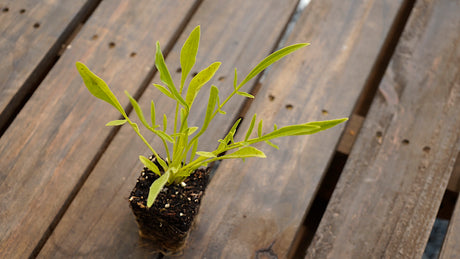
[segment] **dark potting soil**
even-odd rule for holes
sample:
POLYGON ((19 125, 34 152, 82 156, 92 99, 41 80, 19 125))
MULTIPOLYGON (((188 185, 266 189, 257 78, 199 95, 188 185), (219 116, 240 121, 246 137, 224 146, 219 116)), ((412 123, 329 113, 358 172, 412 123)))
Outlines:
MULTIPOLYGON (((159 194, 151 208, 147 208, 147 199, 150 185, 160 177, 145 167, 140 175, 136 184, 130 195, 129 202, 138 223, 141 236, 153 240, 160 246, 159 250, 164 252, 176 250, 174 242, 182 246, 195 217, 198 212, 199 206, 206 187, 209 181, 209 169, 199 169, 192 173, 182 184, 165 186, 159 194)), ((160 168, 158 162, 153 159, 153 162, 160 168)))

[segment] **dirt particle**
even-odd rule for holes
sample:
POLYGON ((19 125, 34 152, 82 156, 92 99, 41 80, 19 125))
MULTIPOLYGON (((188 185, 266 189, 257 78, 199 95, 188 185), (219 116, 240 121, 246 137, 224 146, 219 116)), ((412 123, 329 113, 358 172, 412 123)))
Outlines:
POLYGON ((268 96, 269 100, 270 101, 274 101, 275 97, 275 96, 271 94, 268 96))
POLYGON ((37 23, 34 23, 33 27, 36 29, 40 27, 40 23, 36 22, 37 23))
POLYGON ((95 40, 98 39, 99 35, 98 37, 98 34, 94 34, 91 38, 91 40, 95 40))
POLYGON ((117 45, 113 42, 110 42, 108 45, 110 49, 111 47, 111 49, 115 47, 117 45))
POLYGON ((222 81, 221 82, 225 80, 225 76, 220 76, 218 79, 218 81, 222 81))
POLYGON ((9 9, 8 7, 4 7, 2 10, 2 12, 6 13, 7 11, 8 13, 9 9))
POLYGON ((134 57, 138 54, 135 52, 131 52, 130 55, 130 57, 134 57))
POLYGON ((431 149, 429 146, 425 146, 423 149, 424 152, 429 153, 431 149))
POLYGON ((410 143, 408 139, 404 139, 403 141, 402 139, 402 144, 404 145, 408 145, 410 143))
POLYGON ((24 9, 20 9, 19 13, 22 14, 24 14, 26 10, 24 9))
POLYGON ((321 114, 325 116, 329 114, 329 113, 326 109, 322 109, 321 113, 323 113, 321 114))
POLYGON ((293 105, 292 104, 288 104, 284 107, 288 110, 292 110, 293 109, 293 105))

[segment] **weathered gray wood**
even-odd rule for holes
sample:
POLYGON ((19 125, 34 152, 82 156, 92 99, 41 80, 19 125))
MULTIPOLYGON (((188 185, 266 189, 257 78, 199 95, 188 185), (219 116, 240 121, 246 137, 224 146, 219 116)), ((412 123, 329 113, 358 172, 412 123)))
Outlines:
POLYGON ((456 207, 453 214, 452 218, 450 219, 448 231, 444 240, 439 259, 453 259, 460 258, 460 205, 460 201, 457 199, 456 207))
MULTIPOLYGON (((239 160, 222 162, 211 182, 203 201, 196 228, 191 234, 189 247, 181 258, 260 258, 287 257, 292 242, 305 213, 311 202, 340 138, 343 126, 309 137, 295 137, 283 139, 275 142, 280 146, 279 152, 266 145, 258 146, 264 150, 269 158, 264 159, 247 159, 244 163, 239 160)), ((261 89, 248 112, 249 118, 244 121, 237 139, 243 136, 249 124, 250 116, 255 112, 264 120, 264 131, 271 130, 274 123, 282 126, 287 124, 349 116, 369 74, 402 1, 373 1, 362 2, 313 0, 301 16, 287 42, 312 42, 311 46, 300 51, 272 68, 262 83, 261 89)))
POLYGON ((53 1, 42 1, 38 4, 35 0, 11 0, 0 3, 0 55, 3 59, 0 63, 0 134, 27 95, 31 94, 38 80, 46 74, 52 64, 56 59, 62 45, 86 14, 97 1, 80 0, 59 2, 53 1))
MULTIPOLYGON (((152 254, 147 243, 139 239, 135 221, 126 199, 134 185, 142 167, 138 159, 139 154, 149 155, 149 151, 130 128, 123 126, 105 152, 39 255, 40 258, 72 256, 80 256, 111 258, 147 257, 152 254)), ((221 99, 233 90, 232 83, 234 67, 237 67, 241 77, 249 72, 254 65, 273 50, 284 28, 297 4, 295 0, 286 1, 270 0, 247 1, 243 0, 228 1, 224 0, 216 1, 203 1, 166 60, 176 82, 180 82, 180 74, 174 72, 179 65, 179 52, 185 38, 196 25, 201 24, 201 39, 196 68, 192 72, 198 71, 215 61, 224 61, 212 83, 220 86, 221 99)), ((217 125, 210 127, 201 147, 211 146, 216 148, 218 139, 222 138, 245 99, 236 97, 234 102, 225 109, 229 115, 219 117, 217 125)), ((170 119, 174 117, 174 106, 153 87, 149 87, 142 96, 140 104, 147 112, 151 99, 155 101, 158 114, 166 113, 170 119)), ((209 84, 202 89, 203 93, 194 103, 197 113, 191 119, 191 125, 200 126, 201 122, 198 117, 202 115, 207 101, 209 84)), ((103 123, 117 117, 112 115, 95 125, 103 128, 103 123)), ((162 147, 162 143, 155 139, 153 143, 153 147, 162 147)), ((111 82, 112 87, 122 87, 116 82, 111 82)), ((102 60, 106 59, 95 54, 95 58, 102 60)), ((160 82, 157 75, 153 81, 160 82)), ((146 133, 147 138, 153 138, 146 133)), ((149 53, 154 53, 153 48, 149 53)))
MULTIPOLYGON (((112 129, 103 127, 106 118, 117 118, 117 112, 91 96, 84 86, 75 68, 75 61, 80 60, 96 71, 109 82, 118 82, 112 87, 119 96, 124 88, 133 93, 137 91, 145 79, 152 73, 154 44, 157 39, 163 42, 164 47, 171 46, 177 32, 180 28, 197 1, 131 1, 109 0, 102 3, 64 54, 45 79, 0 140, 0 241, 0 253, 2 258, 21 258, 28 257, 60 216, 61 211, 92 164, 104 147, 112 129), (111 41, 116 45, 111 47, 111 41)), ((127 98, 122 98, 121 103, 127 106, 127 98)))
POLYGON ((460 2, 445 0, 425 0, 416 2, 415 6, 392 60, 379 87, 379 93, 374 101, 339 182, 307 254, 307 258, 421 258, 452 170, 460 145, 460 69, 459 65, 460 57, 460 2))

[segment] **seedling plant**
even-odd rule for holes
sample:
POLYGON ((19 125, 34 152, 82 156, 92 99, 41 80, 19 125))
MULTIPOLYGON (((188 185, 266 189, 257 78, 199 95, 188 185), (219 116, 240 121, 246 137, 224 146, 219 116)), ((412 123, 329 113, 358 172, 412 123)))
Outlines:
POLYGON ((165 185, 180 184, 193 172, 200 167, 205 167, 210 163, 218 160, 240 158, 258 157, 265 158, 265 153, 252 145, 259 142, 264 142, 273 147, 279 149, 271 140, 280 137, 299 135, 309 135, 330 128, 347 120, 346 118, 326 121, 318 121, 286 126, 278 128, 276 123, 272 132, 263 134, 262 129, 263 125, 261 120, 256 124, 257 117, 255 113, 251 120, 250 125, 243 139, 235 142, 234 136, 241 119, 237 120, 224 138, 219 140, 218 147, 212 151, 197 151, 199 141, 217 114, 225 114, 224 106, 236 95, 254 99, 254 95, 239 90, 248 82, 269 66, 287 55, 308 45, 307 43, 294 44, 283 48, 269 55, 256 65, 242 81, 238 83, 238 74, 235 67, 233 82, 233 91, 222 101, 219 96, 219 89, 211 84, 204 121, 200 128, 193 126, 189 126, 188 120, 194 101, 202 87, 213 78, 221 63, 216 61, 202 70, 191 79, 187 87, 185 87, 186 78, 190 73, 195 63, 199 45, 200 35, 200 29, 198 25, 191 33, 183 45, 180 54, 181 80, 178 88, 174 83, 163 56, 159 42, 156 43, 155 65, 160 75, 160 79, 163 84, 153 84, 159 91, 176 103, 173 132, 167 133, 168 117, 163 115, 161 126, 157 121, 154 100, 150 104, 150 117, 148 121, 138 103, 126 90, 125 93, 140 121, 145 128, 160 138, 163 143, 166 155, 164 160, 147 140, 141 132, 138 124, 132 121, 116 97, 105 82, 91 71, 82 62, 77 62, 76 66, 88 90, 96 97, 110 104, 121 113, 123 119, 108 122, 106 126, 118 126, 128 123, 147 146, 150 150, 161 168, 145 156, 139 156, 140 161, 149 169, 159 176, 150 187, 147 203, 147 207, 151 208, 157 196, 165 185), (251 137, 255 127, 257 130, 257 137, 251 137))

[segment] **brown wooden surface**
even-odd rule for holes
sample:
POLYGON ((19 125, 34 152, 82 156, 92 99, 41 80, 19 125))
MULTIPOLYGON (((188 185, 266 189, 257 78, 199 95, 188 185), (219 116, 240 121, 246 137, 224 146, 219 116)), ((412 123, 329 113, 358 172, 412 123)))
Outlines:
POLYGON ((78 23, 86 14, 94 1, 79 0, 58 2, 54 1, 41 1, 39 5, 35 0, 11 0, 0 3, 0 55, 2 59, 0 66, 0 132, 23 100, 33 89, 40 77, 45 74, 61 49, 61 45, 76 27, 78 23))
MULTIPOLYGON (((91 96, 83 85, 75 67, 75 61, 80 60, 99 73, 108 83, 117 82, 113 87, 119 96, 124 88, 133 93, 137 91, 145 78, 152 72, 153 60, 152 52, 156 40, 160 40, 165 47, 172 44, 176 33, 186 18, 196 1, 119 1, 103 1, 74 41, 42 83, 0 140, 0 213, 1 217, 0 232, 0 253, 3 258, 23 258, 30 255, 61 211, 74 190, 103 147, 112 129, 103 126, 107 118, 117 118, 117 112, 91 96), (116 47, 110 48, 109 43, 114 42, 116 47), (137 55, 130 57, 134 51, 137 55)), ((126 105, 128 101, 124 98, 120 101, 126 105)))
POLYGON ((312 243, 308 250, 306 258, 421 258, 432 226, 453 167, 460 143, 460 118, 457 114, 460 110, 460 33, 458 29, 460 24, 460 2, 446 0, 430 1, 426 0, 417 2, 384 78, 379 87, 379 93, 374 101, 357 141, 312 243))
MULTIPOLYGON (((142 167, 138 159, 139 154, 149 155, 149 151, 130 128, 123 126, 110 145, 78 194, 39 255, 40 258, 82 256, 108 258, 141 258, 153 256, 147 242, 139 240, 136 223, 126 200, 142 167)), ((238 68, 240 75, 247 74, 254 65, 274 49, 283 30, 296 6, 297 1, 280 2, 276 0, 252 1, 223 1, 204 1, 200 6, 168 57, 167 62, 171 71, 175 71, 179 64, 179 52, 186 35, 197 25, 201 25, 202 33, 196 68, 200 70, 216 60, 224 62, 212 83, 219 85, 221 98, 231 93, 234 66, 238 68)), ((237 97, 236 101, 228 105, 226 120, 220 119, 219 125, 210 128, 203 146, 216 146, 218 141, 230 126, 244 100, 237 97)), ((142 107, 149 107, 150 100, 155 100, 157 113, 166 112, 169 117, 173 116, 174 106, 153 87, 149 87, 142 96, 140 103, 142 107)), ((207 90, 201 90, 205 93, 196 102, 197 108, 203 111, 208 97, 207 90)), ((95 126, 99 127, 112 118, 108 116, 95 126)), ((191 118, 191 124, 201 125, 196 116, 191 118)), ((161 143, 155 139, 154 147, 162 147, 161 143)), ((173 77, 178 82, 180 74, 174 72, 173 77)), ((120 87, 117 82, 113 82, 111 87, 120 87)), ((152 82, 160 82, 157 75, 152 82)), ((97 59, 105 59, 96 55, 97 59)), ((154 48, 149 52, 154 54, 154 48)))
POLYGON ((452 174, 447 187, 450 190, 454 192, 460 192, 460 153, 459 151, 454 168, 452 174))
MULTIPOLYGON (((140 97, 140 105, 148 110, 150 100, 155 100, 157 113, 173 114, 174 105, 149 84, 160 81, 154 70, 155 41, 160 41, 175 82, 179 82, 179 52, 185 37, 200 23, 202 32, 197 64, 192 72, 197 72, 214 61, 224 61, 212 83, 219 86, 221 99, 232 90, 233 69, 237 66, 240 79, 260 60, 275 49, 289 21, 296 23, 283 45, 309 41, 311 45, 271 68, 261 81, 252 80, 244 90, 258 93, 255 101, 237 97, 226 106, 227 116, 218 116, 198 148, 203 151, 214 148, 238 115, 245 117, 237 136, 243 136, 253 113, 264 119, 264 131, 270 130, 274 122, 281 126, 291 123, 352 116, 348 124, 313 136, 288 138, 276 141, 280 151, 259 144, 269 158, 222 162, 205 195, 199 216, 182 258, 302 258, 309 246, 307 258, 420 258, 436 215, 449 218, 451 213, 439 204, 446 188, 458 192, 460 160, 460 106, 460 32, 460 1, 419 0, 401 38, 400 33, 415 0, 358 1, 313 0, 296 20, 292 15, 299 0, 243 1, 113 0, 42 1, 23 0, 0 2, 0 136, 0 258, 38 257, 43 258, 160 258, 151 250, 150 243, 138 237, 136 223, 126 200, 142 167, 137 155, 150 155, 149 151, 127 125, 117 129, 102 126, 108 121, 119 117, 115 109, 89 95, 74 67, 79 59, 107 81, 124 106, 129 106, 122 89, 140 97), (324 210, 348 156, 347 164, 324 215, 324 210), (2 136, 3 129, 12 121, 6 117, 16 118, 2 136), (397 53, 391 56, 399 40, 397 53), (22 110, 18 111, 34 90, 22 110)), ((460 204, 458 200, 440 258, 459 258, 460 204)), ((209 85, 195 102, 190 124, 200 127, 208 96, 209 85)), ((161 142, 148 134, 148 139, 163 153, 161 142)))
MULTIPOLYGON (((196 228, 191 234, 189 246, 181 258, 251 258, 276 256, 286 258, 292 242, 326 169, 345 125, 310 137, 294 137, 276 141, 280 147, 279 151, 267 146, 259 146, 267 153, 268 159, 247 159, 244 163, 239 160, 222 162, 210 184, 204 197, 196 228)), ((257 113, 264 121, 266 131, 270 130, 275 122, 280 126, 292 123, 349 116, 370 72, 402 1, 371 2, 327 1, 312 1, 299 18, 288 42, 311 42, 312 45, 273 67, 264 80, 261 89, 247 114, 257 113)), ((244 135, 250 120, 245 120, 238 136, 244 135)))
POLYGON ((457 197, 457 204, 453 215, 449 223, 449 226, 447 234, 444 240, 442 249, 439 258, 442 259, 453 259, 460 258, 460 245, 459 247, 460 241, 460 203, 457 197))

